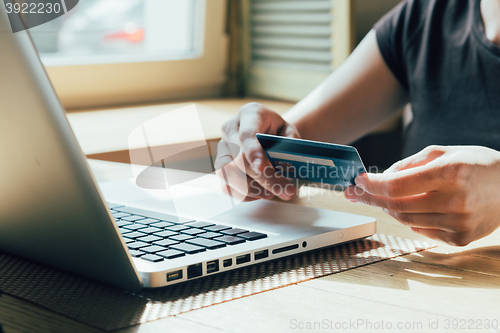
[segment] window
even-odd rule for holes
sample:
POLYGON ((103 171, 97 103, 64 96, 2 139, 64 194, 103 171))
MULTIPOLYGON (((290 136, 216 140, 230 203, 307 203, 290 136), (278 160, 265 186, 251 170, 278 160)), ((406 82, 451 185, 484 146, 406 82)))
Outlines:
POLYGON ((200 23, 202 5, 198 0, 86 0, 80 2, 74 9, 54 20, 42 25, 30 29, 30 33, 45 65, 52 66, 143 61, 172 60, 192 58, 201 56, 203 27, 200 23))
POLYGON ((220 97, 226 80, 228 41, 226 33, 226 0, 80 0, 76 7, 62 17, 29 30, 58 96, 67 110, 159 102, 184 99, 220 97))

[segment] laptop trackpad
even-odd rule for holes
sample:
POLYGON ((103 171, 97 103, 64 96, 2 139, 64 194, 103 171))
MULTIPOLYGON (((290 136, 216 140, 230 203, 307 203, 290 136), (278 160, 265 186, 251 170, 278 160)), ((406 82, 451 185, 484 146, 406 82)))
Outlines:
MULTIPOLYGON (((252 202, 244 202, 237 205, 220 214, 206 217, 203 221, 210 221, 218 224, 234 226, 251 229, 251 230, 285 235, 299 232, 305 234, 317 234, 329 231, 347 228, 366 223, 369 218, 333 211, 313 208, 297 205, 266 200, 259 200, 252 202)), ((133 205, 140 208, 166 212, 172 214, 175 210, 168 210, 168 205, 170 205, 170 209, 174 208, 172 201, 166 201, 155 199, 149 199, 136 202, 133 205)), ((206 214, 206 209, 200 212, 206 214)), ((207 202, 211 198, 206 198, 207 202)))
POLYGON ((373 218, 355 215, 328 210, 312 208, 294 204, 265 200, 260 200, 252 202, 240 202, 224 194, 186 186, 178 186, 175 192, 169 191, 155 191, 140 189, 130 179, 99 184, 107 200, 128 205, 139 208, 205 221, 209 220, 219 224, 225 224, 244 227, 258 231, 272 232, 283 234, 300 231, 314 234, 323 231, 343 229, 374 222, 373 218))

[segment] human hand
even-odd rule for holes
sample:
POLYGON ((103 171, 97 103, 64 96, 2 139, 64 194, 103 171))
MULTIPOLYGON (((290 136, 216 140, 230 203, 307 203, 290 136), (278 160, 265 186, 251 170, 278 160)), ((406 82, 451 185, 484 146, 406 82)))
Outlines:
POLYGON ((413 231, 433 239, 440 240, 455 246, 464 246, 495 231, 500 225, 500 152, 488 148, 476 146, 429 146, 420 152, 397 163, 381 174, 359 174, 355 181, 357 186, 351 186, 345 190, 345 197, 351 201, 379 207, 403 224, 410 226, 413 231))
POLYGON ((259 199, 269 199, 276 196, 284 200, 289 200, 295 196, 296 187, 274 170, 256 137, 256 133, 262 133, 295 138, 301 138, 294 125, 288 123, 277 113, 258 103, 250 103, 243 106, 237 115, 225 123, 222 128, 223 136, 218 148, 216 163, 217 174, 227 183, 225 190, 247 201, 259 199), (235 153, 231 151, 235 144, 240 147, 241 153, 234 159, 235 153), (241 173, 247 174, 243 178, 241 173))

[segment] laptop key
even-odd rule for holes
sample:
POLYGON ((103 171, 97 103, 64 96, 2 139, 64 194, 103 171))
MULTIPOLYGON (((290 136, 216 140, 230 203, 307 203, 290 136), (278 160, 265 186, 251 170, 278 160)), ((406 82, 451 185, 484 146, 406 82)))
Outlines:
POLYGON ((153 262, 159 262, 164 260, 164 258, 160 256, 153 254, 146 254, 146 255, 139 257, 142 259, 153 262))
POLYGON ((173 259, 179 257, 185 256, 185 252, 184 252, 177 250, 170 249, 168 250, 156 253, 156 255, 161 256, 168 259, 173 259))
POLYGON ((165 228, 166 230, 175 231, 179 231, 189 229, 189 227, 182 225, 176 225, 169 227, 165 228))
POLYGON ((152 227, 146 227, 148 228, 140 229, 140 233, 141 232, 149 234, 152 234, 157 232, 161 232, 162 230, 163 229, 152 227))
POLYGON ((165 250, 165 248, 160 246, 155 245, 151 245, 147 247, 143 247, 142 246, 141 251, 148 253, 154 253, 159 252, 165 250))
POLYGON ((120 233, 124 234, 129 233, 133 232, 132 231, 128 229, 124 229, 123 227, 119 227, 119 229, 120 233))
POLYGON ((247 240, 252 241, 260 239, 267 238, 267 235, 262 233, 256 232, 248 232, 246 233, 238 234, 238 237, 241 237, 247 240))
POLYGON ((185 252, 189 254, 193 254, 205 251, 207 250, 203 247, 202 247, 195 245, 185 243, 181 243, 179 244, 173 245, 169 248, 185 252))
POLYGON ((156 212, 138 208, 132 207, 121 207, 116 209, 118 211, 133 214, 135 215, 146 216, 157 219, 175 223, 177 224, 181 224, 186 223, 195 222, 195 220, 182 218, 168 214, 156 212))
POLYGON ((129 249, 133 249, 135 250, 144 247, 150 246, 150 244, 143 242, 137 242, 137 241, 135 242, 126 244, 126 245, 129 249))
POLYGON ((148 235, 148 236, 137 238, 136 241, 140 241, 150 243, 157 241, 163 240, 161 239, 163 238, 152 235, 148 235))
POLYGON ((241 238, 233 236, 222 236, 224 237, 219 237, 214 239, 214 240, 223 242, 229 245, 234 245, 242 243, 243 243, 246 241, 242 238, 241 238))
POLYGON ((196 228, 204 228, 216 225, 213 223, 201 221, 197 221, 199 222, 189 223, 185 224, 185 225, 196 228))
POLYGON ((181 234, 186 234, 195 236, 200 234, 205 233, 205 231, 200 229, 194 228, 189 228, 191 229, 183 230, 182 229, 181 234))
POLYGON ((146 253, 143 252, 138 250, 129 250, 129 252, 131 255, 131 256, 135 257, 139 257, 146 254, 146 253))
POLYGON ((222 234, 214 232, 208 232, 206 233, 205 233, 197 235, 197 237, 205 238, 208 239, 212 239, 218 237, 223 236, 222 234))
POLYGON ((133 231, 136 231, 140 229, 148 227, 146 225, 138 224, 130 224, 128 225, 123 226, 123 228, 133 231))
POLYGON ((125 221, 121 221, 119 220, 115 222, 118 227, 124 227, 122 226, 133 224, 133 222, 125 221))
POLYGON ((125 217, 132 215, 130 214, 118 212, 114 212, 112 213, 113 217, 115 217, 117 219, 125 217))
POLYGON ((125 237, 123 237, 125 243, 129 243, 134 242, 134 239, 129 238, 125 237))
POLYGON ((179 241, 177 241, 170 239, 162 239, 164 240, 155 241, 154 240, 153 245, 156 245, 161 246, 166 248, 167 247, 171 245, 179 244, 179 241))
POLYGON ((194 238, 196 239, 186 240, 186 243, 200 246, 205 247, 212 250, 215 249, 225 247, 226 245, 225 243, 214 240, 205 239, 201 238, 194 238))
POLYGON ((156 236, 165 238, 177 235, 179 235, 179 233, 172 231, 165 230, 167 231, 163 231, 155 233, 153 234, 156 236))
POLYGON ((137 215, 132 215, 130 216, 125 217, 120 219, 123 220, 130 221, 134 222, 132 221, 142 220, 146 219, 146 217, 137 215))
POLYGON ((231 229, 231 227, 220 225, 216 225, 212 226, 204 228, 205 230, 210 231, 217 232, 228 229, 231 229))
MULTIPOLYGON (((137 231, 134 232, 122 233, 123 236, 129 238, 136 239, 134 238, 144 237, 148 235, 137 231)), ((128 229, 123 229, 126 230, 128 229)))
POLYGON ((169 222, 161 221, 159 222, 158 222, 150 224, 150 226, 158 228, 164 228, 175 225, 176 224, 169 222))
POLYGON ((125 216, 120 219, 125 219, 129 221, 133 221, 147 219, 147 217, 139 215, 130 214, 126 212, 119 211, 114 213, 124 213, 129 215, 127 216, 125 216))
POLYGON ((248 232, 248 230, 237 228, 231 228, 233 229, 229 229, 221 231, 221 233, 227 235, 234 236, 239 234, 248 232))
POLYGON ((194 236, 183 234, 179 235, 170 237, 168 238, 174 240, 181 242, 182 242, 189 239, 195 238, 194 236))
POLYGON ((150 218, 145 218, 147 219, 137 220, 136 224, 137 223, 144 224, 148 225, 154 223, 159 222, 159 220, 150 218))

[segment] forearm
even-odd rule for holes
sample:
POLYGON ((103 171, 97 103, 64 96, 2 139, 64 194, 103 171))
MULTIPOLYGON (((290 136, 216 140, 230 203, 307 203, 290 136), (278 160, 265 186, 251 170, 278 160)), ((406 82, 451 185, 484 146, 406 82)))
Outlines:
POLYGON ((383 123, 401 109, 408 101, 407 91, 401 86, 385 63, 380 53, 376 39, 375 32, 372 30, 346 61, 320 85, 284 115, 285 119, 296 126, 301 136, 307 139, 339 143, 349 143, 361 137, 383 123))

